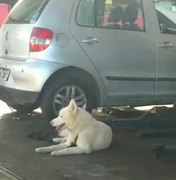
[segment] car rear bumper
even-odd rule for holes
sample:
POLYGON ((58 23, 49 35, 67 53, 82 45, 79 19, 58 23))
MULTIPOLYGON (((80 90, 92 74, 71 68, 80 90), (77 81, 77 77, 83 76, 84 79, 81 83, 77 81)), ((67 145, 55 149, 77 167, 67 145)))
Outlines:
POLYGON ((18 90, 0 86, 0 99, 5 102, 10 106, 13 105, 18 105, 16 104, 23 105, 28 105, 36 103, 37 100, 39 96, 39 92, 33 92, 18 90))
POLYGON ((42 89, 44 85, 47 81, 50 76, 59 69, 65 66, 58 63, 55 63, 44 60, 36 59, 29 59, 21 61, 19 60, 0 58, 0 65, 1 71, 4 69, 8 70, 9 74, 7 79, 3 79, 2 74, 0 76, 0 99, 4 101, 8 104, 22 104, 20 105, 26 104, 30 104, 36 102, 42 89))
POLYGON ((0 58, 0 68, 8 69, 10 72, 8 79, 4 81, 0 79, 0 86, 7 87, 13 89, 25 91, 30 91, 39 92, 41 91, 43 86, 49 77, 60 68, 65 67, 63 64, 51 62, 45 60, 35 59, 29 59, 21 61, 19 60, 10 59, 0 58))

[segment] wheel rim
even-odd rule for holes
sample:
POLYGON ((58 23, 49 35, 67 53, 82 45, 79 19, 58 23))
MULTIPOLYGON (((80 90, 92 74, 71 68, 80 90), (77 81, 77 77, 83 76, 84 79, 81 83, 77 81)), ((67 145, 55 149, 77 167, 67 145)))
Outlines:
POLYGON ((72 85, 69 85, 65 86, 58 90, 54 97, 53 104, 53 106, 54 112, 57 116, 60 110, 61 109, 69 104, 70 100, 73 99, 75 100, 77 105, 82 108, 85 109, 86 109, 87 101, 86 95, 84 91, 80 88, 78 86, 72 85))

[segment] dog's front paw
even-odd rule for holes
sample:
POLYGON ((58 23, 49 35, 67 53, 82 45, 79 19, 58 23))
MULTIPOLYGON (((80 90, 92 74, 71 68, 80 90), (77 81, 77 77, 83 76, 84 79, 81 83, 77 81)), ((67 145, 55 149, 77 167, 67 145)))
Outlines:
POLYGON ((57 151, 53 151, 52 153, 51 151, 51 156, 59 156, 59 152, 57 151))
POLYGON ((44 148, 37 148, 36 147, 35 152, 40 153, 45 153, 45 152, 44 148))

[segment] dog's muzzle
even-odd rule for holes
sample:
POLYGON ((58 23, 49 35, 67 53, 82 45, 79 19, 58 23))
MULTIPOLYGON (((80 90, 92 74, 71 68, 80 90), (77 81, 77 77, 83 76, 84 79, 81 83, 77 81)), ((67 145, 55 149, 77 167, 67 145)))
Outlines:
POLYGON ((55 127, 55 130, 59 132, 65 129, 66 127, 66 125, 62 118, 61 118, 58 117, 54 119, 50 122, 51 126, 55 127))
POLYGON ((60 125, 55 127, 56 131, 60 131, 59 132, 65 129, 66 127, 65 128, 65 123, 64 123, 60 125))

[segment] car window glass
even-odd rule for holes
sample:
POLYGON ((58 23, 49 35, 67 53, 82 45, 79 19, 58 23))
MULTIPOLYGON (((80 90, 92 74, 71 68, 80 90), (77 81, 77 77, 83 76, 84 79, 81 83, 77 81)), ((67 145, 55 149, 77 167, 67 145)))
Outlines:
POLYGON ((161 1, 155 0, 154 3, 155 3, 155 7, 158 20, 158 22, 160 29, 161 33, 172 34, 176 34, 176 1, 174 0, 159 0, 161 1))
POLYGON ((96 0, 84 0, 80 1, 78 10, 77 15, 77 20, 79 23, 79 24, 87 26, 93 26, 94 24, 94 16, 95 10, 94 1, 96 0))
POLYGON ((88 26, 98 27, 103 28, 111 28, 127 30, 138 31, 144 31, 145 29, 144 24, 144 20, 142 4, 141 0, 80 0, 80 1, 77 14, 77 21, 79 25, 88 26))
POLYGON ((46 5, 46 3, 49 1, 45 0, 19 0, 16 6, 15 7, 10 13, 8 20, 7 19, 6 23, 13 23, 11 22, 18 23, 32 23, 36 22, 36 21, 41 13, 41 12, 46 5))

